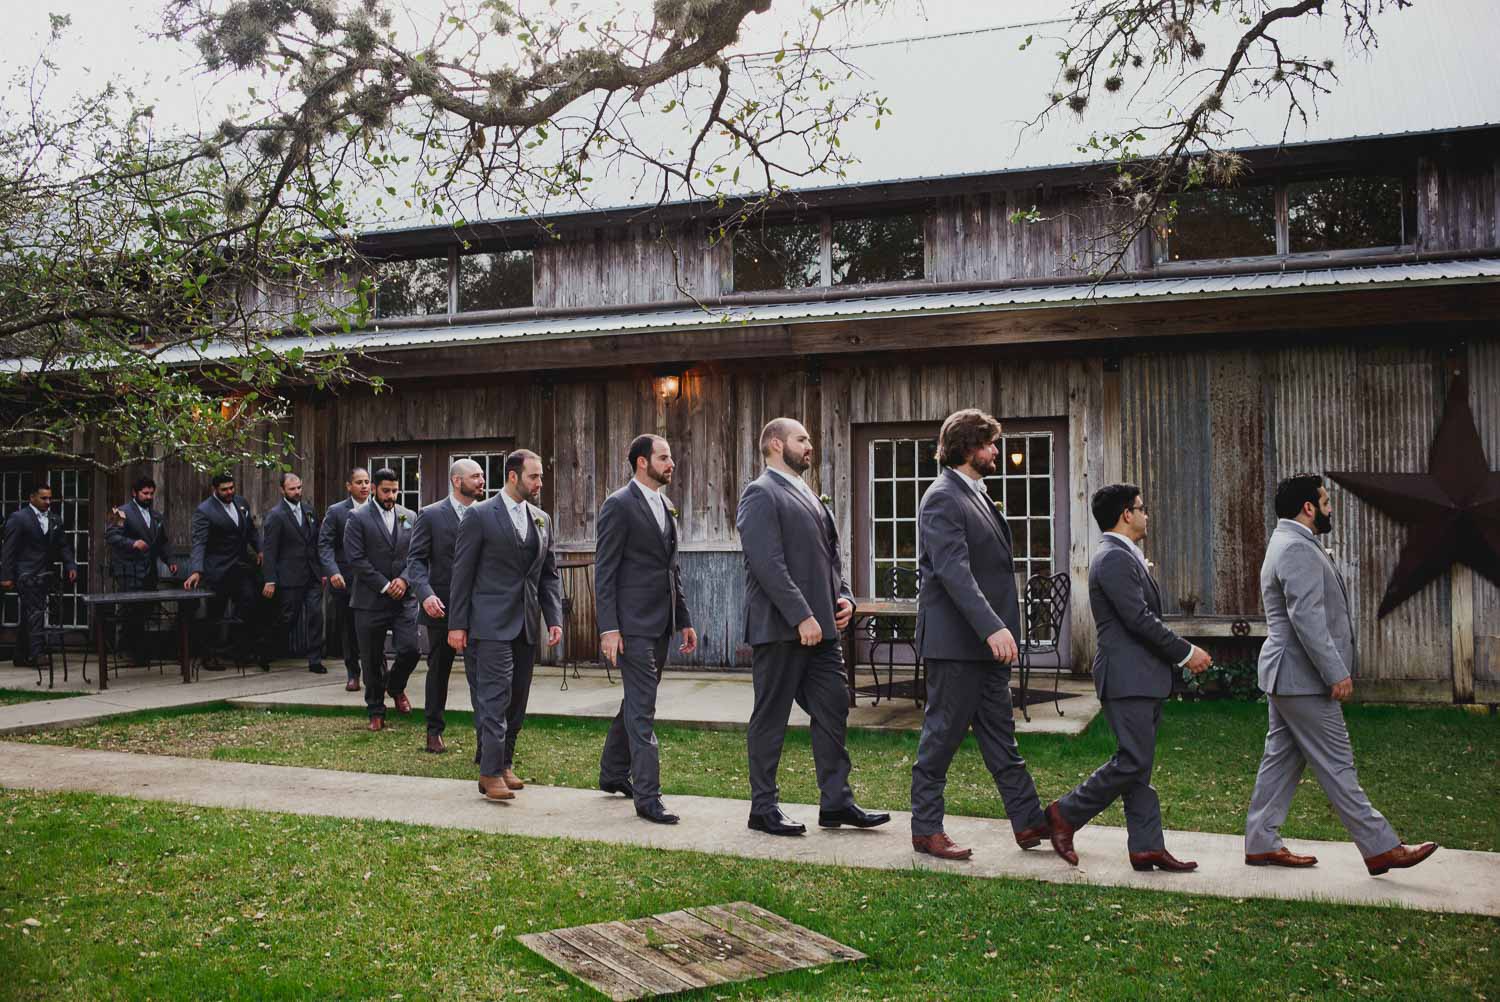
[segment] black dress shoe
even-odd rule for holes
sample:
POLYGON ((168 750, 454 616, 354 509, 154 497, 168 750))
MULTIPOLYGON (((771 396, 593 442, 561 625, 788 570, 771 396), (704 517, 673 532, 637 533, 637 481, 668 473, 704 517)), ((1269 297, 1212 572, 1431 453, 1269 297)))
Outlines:
POLYGON ((316 674, 327 674, 327 668, 321 664, 309 665, 308 672, 316 674))
POLYGON ((269 672, 271 669, 271 665, 269 661, 261 661, 259 664, 259 670, 263 672, 269 672))
POLYGON ((625 797, 633 799, 634 795, 633 787, 629 780, 607 782, 601 781, 599 787, 602 792, 614 794, 619 794, 625 797))
POLYGON ((794 822, 781 812, 778 807, 769 812, 763 813, 750 813, 748 823, 749 829, 779 836, 791 836, 805 834, 806 826, 800 823, 794 822))
POLYGON ((888 813, 874 813, 865 811, 852 803, 849 807, 833 811, 819 811, 818 825, 823 828, 838 828, 844 824, 859 828, 872 828, 887 823, 892 816, 888 813))
POLYGON ((639 817, 654 823, 666 825, 676 825, 680 820, 679 816, 666 811, 663 804, 659 800, 645 807, 637 805, 636 812, 639 817))

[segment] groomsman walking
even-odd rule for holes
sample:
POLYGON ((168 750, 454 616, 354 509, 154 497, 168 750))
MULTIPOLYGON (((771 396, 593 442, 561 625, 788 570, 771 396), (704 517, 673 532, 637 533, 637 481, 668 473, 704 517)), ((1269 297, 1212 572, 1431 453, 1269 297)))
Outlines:
POLYGON ((350 608, 350 585, 353 575, 344 547, 344 530, 350 515, 367 503, 371 492, 370 476, 366 469, 356 466, 350 472, 346 485, 349 494, 347 498, 330 505, 323 519, 318 538, 318 550, 323 573, 329 583, 331 621, 324 635, 335 634, 339 636, 347 675, 346 691, 360 691, 359 639, 354 617, 350 608))
POLYGON ((449 471, 450 495, 418 511, 407 561, 407 577, 419 603, 418 623, 426 629, 428 641, 428 666, 425 690, 426 752, 440 754, 447 750, 442 738, 445 727, 445 708, 455 651, 447 642, 447 608, 450 601, 452 572, 459 526, 476 502, 485 495, 485 475, 479 464, 471 459, 459 459, 452 463, 449 471))
MULTIPOLYGON (((153 507, 157 487, 153 478, 144 475, 133 484, 131 500, 115 509, 117 517, 105 530, 105 541, 110 548, 116 587, 122 591, 155 591, 160 586, 158 564, 167 566, 169 573, 175 574, 178 566, 170 561, 169 537, 162 513, 153 507)), ((135 664, 147 664, 151 652, 147 650, 145 627, 147 619, 156 606, 149 604, 132 604, 118 607, 123 639, 135 664)))
POLYGON ((48 594, 56 563, 61 562, 69 582, 77 581, 78 572, 73 548, 57 514, 51 510, 52 491, 50 485, 40 484, 32 489, 28 502, 10 515, 5 522, 3 545, 0 549, 0 588, 18 591, 20 607, 20 625, 24 627, 25 643, 21 642, 19 630, 16 656, 18 665, 37 665, 45 649, 45 627, 48 594), (26 659, 20 660, 21 649, 24 645, 26 659))
POLYGON ((600 759, 600 789, 633 798, 637 815, 656 824, 676 824, 680 817, 667 811, 661 799, 659 753, 654 727, 657 689, 673 634, 682 630, 681 653, 690 654, 697 648, 697 637, 682 590, 678 562, 677 512, 662 492, 671 482, 675 466, 667 440, 647 433, 633 440, 626 455, 633 478, 604 501, 596 520, 595 588, 601 650, 608 663, 619 666, 625 691, 621 709, 612 721, 600 759))
POLYGON ((262 539, 263 597, 277 601, 277 621, 289 656, 306 656, 309 673, 326 674, 322 661, 324 630, 321 587, 322 579, 318 548, 319 526, 315 511, 302 500, 303 485, 296 473, 284 472, 279 481, 284 501, 274 506, 263 518, 262 539))
POLYGON ((1435 842, 1406 846, 1361 788, 1340 704, 1353 694, 1352 672, 1358 660, 1345 582, 1316 538, 1332 530, 1332 506, 1320 475, 1304 474, 1284 479, 1277 487, 1274 504, 1278 519, 1263 561, 1260 583, 1268 634, 1258 659, 1258 682, 1268 701, 1269 727, 1246 822, 1245 860, 1248 865, 1298 867, 1315 866, 1317 858, 1291 853, 1279 836, 1304 768, 1308 765, 1363 856, 1371 876, 1417 865, 1439 848, 1435 842))
POLYGON ((415 598, 404 575, 412 534, 412 513, 397 503, 400 482, 395 471, 383 467, 372 474, 373 500, 349 516, 344 533, 346 555, 353 574, 350 603, 358 632, 370 731, 382 731, 386 709, 384 696, 391 695, 397 712, 408 714, 412 707, 404 689, 419 658, 415 598), (384 655, 386 631, 392 634, 395 658, 387 673, 384 655))
POLYGON ((802 835, 807 829, 781 812, 776 777, 791 706, 794 700, 811 716, 811 738, 820 794, 819 826, 833 829, 845 824, 867 829, 888 822, 890 814, 865 812, 855 802, 848 780, 851 766, 845 743, 847 700, 839 635, 854 616, 852 597, 842 573, 836 529, 831 514, 800 476, 811 467, 813 448, 808 431, 796 420, 782 417, 768 422, 759 440, 767 471, 746 486, 739 500, 736 523, 746 563, 746 640, 752 647, 753 708, 746 735, 752 802, 748 828, 780 836, 802 835))
POLYGON ((936 457, 945 469, 922 496, 918 517, 920 587, 916 631, 917 650, 927 669, 927 696, 922 733, 912 775, 912 840, 915 851, 947 859, 969 859, 973 850, 956 845, 943 830, 947 768, 971 727, 1002 799, 1017 843, 1024 849, 1038 845, 1049 831, 1035 786, 1017 747, 1009 683, 1011 666, 1017 660, 1020 617, 1009 528, 989 498, 983 478, 995 474, 1001 425, 990 414, 967 408, 950 415, 941 426, 936 457))
POLYGON ((460 525, 452 576, 448 642, 455 651, 466 651, 466 672, 470 673, 480 757, 479 790, 490 800, 509 800, 523 785, 513 769, 516 738, 524 720, 538 635, 538 619, 546 621, 548 647, 561 641, 562 610, 560 581, 555 562, 550 520, 538 505, 544 476, 540 456, 520 448, 507 456, 504 465, 505 487, 498 495, 475 505, 460 525))
MULTIPOLYGON (((240 621, 246 644, 253 649, 261 671, 270 671, 269 640, 262 619, 259 590, 256 586, 256 568, 261 562, 260 536, 248 504, 236 493, 234 478, 228 474, 219 474, 212 478, 212 493, 194 511, 191 522, 191 572, 184 583, 185 590, 194 590, 201 581, 215 596, 206 602, 206 625, 215 629, 221 621, 227 604, 231 603, 240 621)), ((224 664, 214 661, 204 665, 207 670, 224 670, 224 664)))
POLYGON ((1171 692, 1173 678, 1183 665, 1200 674, 1212 663, 1207 653, 1174 633, 1161 622, 1162 598, 1139 545, 1147 534, 1148 510, 1134 484, 1111 484, 1096 491, 1090 503, 1095 520, 1104 535, 1089 570, 1089 599, 1098 637, 1093 672, 1102 710, 1118 742, 1115 754, 1078 787, 1047 808, 1052 848, 1073 866, 1079 861, 1072 842, 1074 833, 1117 799, 1122 799, 1127 824, 1129 861, 1135 870, 1181 872, 1195 870, 1197 863, 1177 860, 1165 849, 1158 796, 1150 781, 1163 704, 1171 692))

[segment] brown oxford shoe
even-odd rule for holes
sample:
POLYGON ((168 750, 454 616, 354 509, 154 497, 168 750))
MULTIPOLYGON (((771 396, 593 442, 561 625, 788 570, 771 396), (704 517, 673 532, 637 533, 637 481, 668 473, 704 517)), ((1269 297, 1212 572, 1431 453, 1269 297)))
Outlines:
POLYGON ((517 775, 512 768, 507 768, 503 770, 501 777, 506 786, 512 791, 524 789, 525 784, 517 775))
POLYGON ((1369 874, 1373 876, 1382 875, 1390 870, 1413 867, 1430 857, 1438 848, 1438 844, 1434 842, 1425 842, 1419 845, 1413 846, 1402 844, 1385 853, 1370 857, 1365 860, 1369 874))
POLYGON ((1061 813, 1058 803, 1055 801, 1047 807, 1045 813, 1050 841, 1054 851, 1070 865, 1077 866, 1079 861, 1073 845, 1073 835, 1075 830, 1066 820, 1061 813))
POLYGON ((1283 846, 1271 852, 1245 854, 1245 864, 1252 866, 1277 866, 1293 868, 1301 868, 1314 866, 1317 862, 1317 857, 1309 855, 1300 855, 1291 852, 1283 846))
POLYGON ((968 860, 972 855, 972 849, 958 846, 943 831, 930 835, 912 837, 913 849, 917 852, 948 860, 968 860))
POLYGON ((446 753, 447 749, 445 744, 441 736, 436 734, 428 734, 426 740, 426 744, 425 748, 426 752, 434 754, 441 754, 446 753))
POLYGON ((355 692, 360 691, 361 687, 359 678, 355 677, 349 677, 346 682, 345 690, 351 692, 355 692))
POLYGON ((368 729, 373 732, 377 732, 382 730, 384 725, 383 717, 373 717, 369 719, 368 729))
POLYGON ((514 793, 510 790, 501 777, 495 776, 481 776, 478 782, 479 791, 488 799, 500 801, 514 799, 514 793))
POLYGON ((1016 842, 1021 849, 1029 849, 1040 845, 1043 838, 1049 836, 1051 831, 1050 825, 1044 820, 1042 824, 1030 827, 1015 833, 1016 842))
POLYGON ((1183 861, 1177 859, 1164 849, 1144 852, 1129 852, 1129 858, 1132 868, 1138 871, 1151 872, 1155 867, 1167 872, 1190 872, 1196 869, 1198 864, 1193 861, 1183 861))
POLYGON ((403 714, 409 714, 412 708, 410 701, 404 692, 394 696, 394 703, 396 711, 403 714))

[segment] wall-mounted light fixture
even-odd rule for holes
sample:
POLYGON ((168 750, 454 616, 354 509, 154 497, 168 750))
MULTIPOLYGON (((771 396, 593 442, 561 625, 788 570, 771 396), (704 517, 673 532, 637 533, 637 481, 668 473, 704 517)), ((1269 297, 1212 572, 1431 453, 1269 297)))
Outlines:
POLYGON ((658 370, 654 379, 654 391, 658 399, 669 402, 677 400, 680 396, 683 373, 679 370, 658 370))

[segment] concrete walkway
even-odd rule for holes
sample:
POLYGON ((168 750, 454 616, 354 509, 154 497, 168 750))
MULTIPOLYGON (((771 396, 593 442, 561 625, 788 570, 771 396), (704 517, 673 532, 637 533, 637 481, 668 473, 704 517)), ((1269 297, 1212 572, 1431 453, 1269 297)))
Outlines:
POLYGON ((484 801, 473 781, 394 776, 110 752, 0 742, 0 786, 55 791, 80 791, 213 807, 390 821, 505 834, 565 838, 730 856, 895 870, 919 867, 978 877, 1012 877, 1053 882, 1126 887, 1235 898, 1265 898, 1402 906, 1420 910, 1500 916, 1500 854, 1445 849, 1420 867, 1370 878, 1353 844, 1297 841, 1291 848, 1320 856, 1320 865, 1308 870, 1245 867, 1240 836, 1169 831, 1167 845, 1180 858, 1197 859, 1201 868, 1193 874, 1136 873, 1128 866, 1124 829, 1090 825, 1076 836, 1082 865, 1072 869, 1046 848, 1018 851, 1003 820, 949 817, 947 830, 959 843, 976 847, 977 856, 969 862, 944 862, 911 852, 908 814, 897 814, 888 826, 870 831, 816 829, 816 807, 786 804, 788 813, 812 827, 806 838, 777 838, 746 831, 746 801, 673 795, 667 804, 684 819, 677 827, 656 826, 637 819, 628 800, 581 789, 528 786, 513 802, 484 801))

